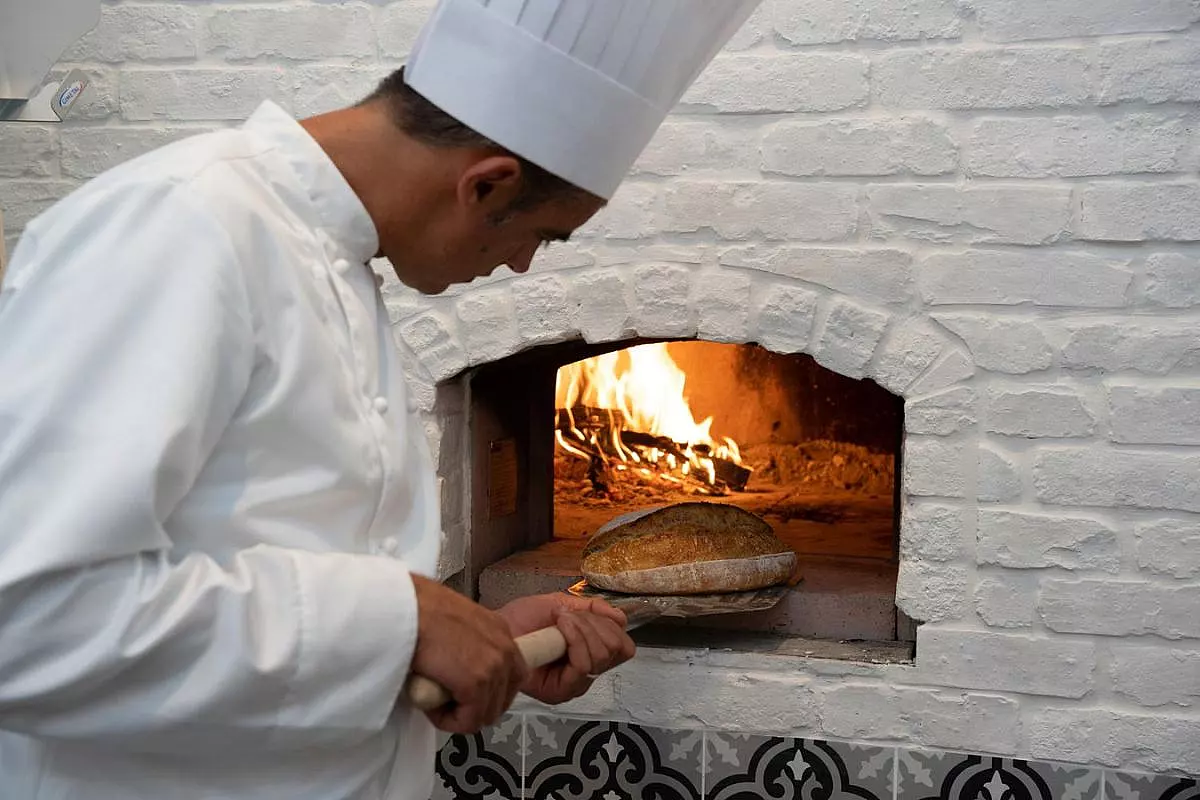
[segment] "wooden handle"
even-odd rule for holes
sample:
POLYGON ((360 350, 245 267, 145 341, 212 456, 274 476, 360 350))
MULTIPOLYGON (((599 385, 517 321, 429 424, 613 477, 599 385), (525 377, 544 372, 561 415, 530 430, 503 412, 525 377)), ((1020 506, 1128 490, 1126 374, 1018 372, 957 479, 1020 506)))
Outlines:
MULTIPOLYGON (((558 628, 551 626, 518 637, 515 642, 527 665, 532 669, 547 665, 559 659, 566 653, 567 647, 566 642, 558 628)), ((426 711, 439 708, 453 700, 452 695, 436 681, 420 675, 410 675, 406 683, 404 694, 415 707, 426 711)))

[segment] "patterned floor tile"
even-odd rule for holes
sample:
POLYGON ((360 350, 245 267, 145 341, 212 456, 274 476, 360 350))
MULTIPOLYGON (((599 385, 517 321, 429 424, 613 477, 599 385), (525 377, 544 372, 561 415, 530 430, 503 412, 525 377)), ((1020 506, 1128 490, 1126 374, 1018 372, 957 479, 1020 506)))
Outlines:
POLYGON ((510 715, 501 719, 497 725, 472 735, 454 735, 439 751, 436 761, 436 773, 431 800, 521 800, 522 744, 521 716, 510 715))
POLYGON ((699 800, 701 733, 697 731, 670 731, 620 723, 574 720, 532 715, 527 717, 527 795, 530 800, 699 800))
POLYGON ((1105 777, 1105 800, 1200 800, 1200 781, 1195 778, 1186 778, 1169 776, 1108 772, 1105 777))
POLYGON ((855 798, 862 800, 892 800, 893 749, 798 739, 709 732, 706 737, 707 745, 705 772, 706 800, 756 800, 760 798, 805 798, 818 797, 828 800, 855 798))
POLYGON ((897 800, 1100 800, 1101 771, 1076 766, 920 750, 899 750, 898 755, 898 777, 897 800))

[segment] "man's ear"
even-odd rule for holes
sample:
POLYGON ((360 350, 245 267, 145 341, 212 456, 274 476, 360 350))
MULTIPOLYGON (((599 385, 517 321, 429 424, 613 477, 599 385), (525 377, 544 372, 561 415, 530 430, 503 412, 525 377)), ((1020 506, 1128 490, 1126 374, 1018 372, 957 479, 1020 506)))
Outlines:
POLYGON ((458 201, 464 207, 478 210, 488 217, 502 213, 519 197, 522 185, 521 167, 517 159, 509 155, 488 155, 469 164, 459 177, 457 192, 458 201))

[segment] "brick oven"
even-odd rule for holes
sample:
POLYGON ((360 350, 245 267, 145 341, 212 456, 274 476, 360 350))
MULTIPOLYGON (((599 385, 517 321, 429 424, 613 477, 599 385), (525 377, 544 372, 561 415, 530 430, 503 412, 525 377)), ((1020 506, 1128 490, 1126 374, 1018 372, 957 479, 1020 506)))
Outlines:
MULTIPOLYGON (((831 52, 790 48, 805 36, 799 3, 780 2, 744 32, 756 44, 720 57, 662 131, 611 205, 571 243, 549 250, 526 276, 506 272, 432 300, 396 291, 390 301, 440 453, 447 513, 445 570, 464 589, 501 599, 519 586, 561 586, 570 567, 522 556, 554 544, 553 439, 528 430, 552 427, 554 371, 566 363, 650 341, 755 348, 896 397, 896 531, 889 581, 896 625, 882 653, 850 639, 878 640, 878 631, 815 629, 799 613, 765 630, 677 629, 646 634, 639 657, 564 709, 522 703, 500 728, 446 746, 439 768, 450 798, 469 765, 514 763, 513 795, 547 796, 558 774, 583 774, 585 763, 645 764, 648 775, 669 775, 709 797, 766 796, 772 781, 878 797, 1177 797, 1196 789, 1179 775, 1200 773, 1200 626, 1200 450, 1198 403, 1200 188, 1195 176, 1195 95, 1174 65, 1196 63, 1192 33, 1090 40, 1088 44, 947 43, 831 52), (520 542, 479 520, 497 496, 486 481, 514 460, 503 444, 516 424, 515 442, 535 441, 540 495, 513 529, 520 542), (481 428, 479 413, 502 397, 514 398, 516 422, 481 428)), ((933 3, 955 38, 972 29, 948 5, 933 3)), ((985 5, 1038 16, 1042 5, 998 0, 985 5)), ((993 16, 983 15, 993 37, 1025 36, 993 16)))

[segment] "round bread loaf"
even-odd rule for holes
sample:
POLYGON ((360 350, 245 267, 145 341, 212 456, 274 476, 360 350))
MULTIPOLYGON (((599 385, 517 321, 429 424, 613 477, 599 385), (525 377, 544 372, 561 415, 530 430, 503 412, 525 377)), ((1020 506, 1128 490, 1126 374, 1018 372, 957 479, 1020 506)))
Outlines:
POLYGON ((782 583, 790 577, 795 567, 795 553, 776 537, 770 525, 757 516, 732 505, 692 502, 655 508, 623 515, 602 526, 590 539, 583 552, 582 571, 585 578, 599 588, 626 593, 678 595, 743 591, 782 583))

